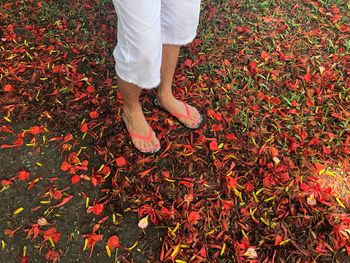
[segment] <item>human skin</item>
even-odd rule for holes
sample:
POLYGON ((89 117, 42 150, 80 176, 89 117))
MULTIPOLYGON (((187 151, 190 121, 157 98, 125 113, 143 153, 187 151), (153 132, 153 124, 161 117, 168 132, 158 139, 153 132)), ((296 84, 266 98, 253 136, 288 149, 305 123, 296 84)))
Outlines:
MULTIPOLYGON (((159 105, 166 109, 171 113, 180 113, 185 114, 186 112, 185 108, 182 102, 176 99, 172 91, 172 84, 181 46, 175 45, 163 45, 161 71, 161 80, 157 90, 157 98, 159 105)), ((145 137, 149 136, 149 125, 144 116, 139 98, 142 89, 135 85, 124 81, 117 76, 117 83, 123 99, 123 111, 129 132, 145 137)), ((131 137, 131 139, 136 148, 145 152, 156 151, 160 148, 160 143, 155 134, 153 134, 151 140, 144 140, 139 138, 131 137)), ((194 127, 196 125, 195 120, 199 118, 199 113, 196 108, 189 106, 191 118, 180 118, 181 121, 190 127, 194 127)))

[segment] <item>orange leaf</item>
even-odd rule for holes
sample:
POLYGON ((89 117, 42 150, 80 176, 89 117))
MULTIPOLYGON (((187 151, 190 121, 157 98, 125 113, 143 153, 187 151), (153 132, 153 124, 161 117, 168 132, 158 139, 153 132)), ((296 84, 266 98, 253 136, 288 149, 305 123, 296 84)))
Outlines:
POLYGON ((157 167, 155 166, 149 169, 139 173, 139 174, 141 177, 142 178, 143 178, 148 174, 154 169, 157 167))
POLYGON ((72 199, 73 197, 74 196, 70 195, 66 197, 58 204, 53 206, 52 207, 52 208, 56 208, 62 206, 72 199))
POLYGON ((276 147, 271 146, 270 148, 270 152, 272 156, 273 157, 277 157, 279 154, 278 149, 274 148, 276 147))
POLYGON ((262 51, 261 56, 264 60, 268 60, 270 57, 270 56, 266 51, 262 51))
POLYGON ((274 245, 276 246, 280 244, 283 239, 283 237, 279 235, 278 234, 275 238, 275 242, 274 245))

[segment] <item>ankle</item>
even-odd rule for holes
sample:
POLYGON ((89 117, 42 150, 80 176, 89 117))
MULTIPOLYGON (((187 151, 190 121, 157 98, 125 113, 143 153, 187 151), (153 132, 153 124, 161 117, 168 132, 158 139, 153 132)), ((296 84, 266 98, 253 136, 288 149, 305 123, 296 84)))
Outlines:
POLYGON ((136 113, 138 112, 142 112, 142 109, 140 104, 125 104, 124 102, 123 108, 123 112, 124 112, 128 114, 136 113))
POLYGON ((171 92, 167 92, 157 91, 157 96, 158 100, 163 101, 167 101, 175 99, 175 98, 172 92, 170 91, 171 92))

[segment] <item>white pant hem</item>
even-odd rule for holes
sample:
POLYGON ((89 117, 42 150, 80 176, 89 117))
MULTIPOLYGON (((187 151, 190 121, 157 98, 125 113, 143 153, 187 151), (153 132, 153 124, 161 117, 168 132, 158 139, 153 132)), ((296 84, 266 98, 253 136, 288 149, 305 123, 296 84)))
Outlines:
POLYGON ((169 45, 177 45, 181 46, 189 44, 196 38, 197 33, 195 34, 189 38, 185 40, 180 41, 178 40, 163 39, 165 38, 162 39, 162 44, 169 45))
POLYGON ((152 82, 155 84, 147 84, 145 86, 142 82, 142 84, 138 81, 133 80, 129 77, 123 76, 123 74, 120 74, 116 69, 116 74, 117 74, 119 78, 125 82, 135 85, 142 89, 153 89, 159 86, 160 82, 160 79, 156 81, 152 82))

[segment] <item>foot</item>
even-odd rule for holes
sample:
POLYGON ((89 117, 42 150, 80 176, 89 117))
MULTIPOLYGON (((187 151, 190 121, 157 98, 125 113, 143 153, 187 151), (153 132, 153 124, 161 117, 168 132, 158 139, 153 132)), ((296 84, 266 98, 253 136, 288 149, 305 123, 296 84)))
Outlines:
POLYGON ((157 97, 157 101, 159 105, 160 106, 165 109, 172 114, 182 122, 186 126, 190 128, 197 128, 201 118, 200 114, 196 108, 191 106, 187 104, 187 107, 183 102, 176 99, 173 95, 163 96, 158 94, 157 97))
POLYGON ((143 113, 141 107, 135 110, 131 110, 125 107, 123 109, 123 119, 128 130, 132 142, 136 148, 142 152, 147 153, 153 153, 159 151, 160 147, 160 143, 156 136, 154 132, 147 122, 143 113))

